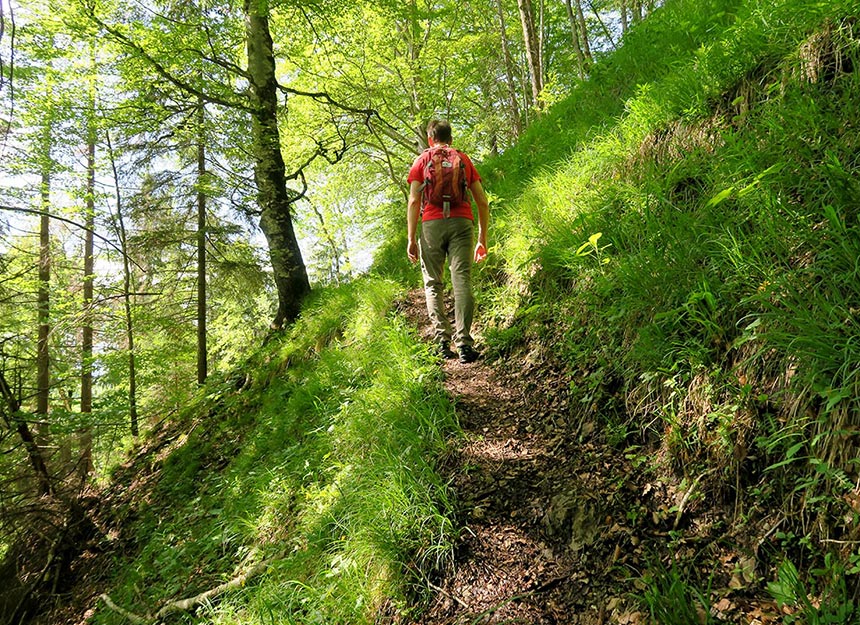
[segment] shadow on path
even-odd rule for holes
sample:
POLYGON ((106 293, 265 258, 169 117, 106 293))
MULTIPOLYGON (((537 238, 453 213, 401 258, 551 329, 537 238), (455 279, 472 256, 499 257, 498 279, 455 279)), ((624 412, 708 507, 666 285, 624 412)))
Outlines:
MULTIPOLYGON (((566 395, 567 379, 531 369, 528 363, 517 364, 516 370, 493 369, 481 360, 464 366, 455 360, 442 362, 446 387, 454 403, 465 437, 443 470, 451 482, 463 530, 453 569, 437 583, 434 598, 416 625, 488 623, 578 624, 591 625, 607 622, 607 608, 615 615, 629 614, 631 619, 611 622, 638 624, 638 613, 625 610, 624 599, 609 597, 608 582, 631 576, 619 560, 622 544, 629 543, 632 533, 617 522, 611 506, 613 488, 606 485, 607 472, 599 469, 604 449, 592 444, 580 433, 592 427, 571 419, 566 395)), ((405 312, 419 328, 427 341, 432 337, 421 290, 412 293, 405 312)))

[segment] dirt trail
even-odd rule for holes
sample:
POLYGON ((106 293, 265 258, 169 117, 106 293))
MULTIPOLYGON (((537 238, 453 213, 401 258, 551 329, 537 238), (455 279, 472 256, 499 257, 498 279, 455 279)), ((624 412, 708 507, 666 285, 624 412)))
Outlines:
MULTIPOLYGON (((483 360, 465 366, 455 360, 443 362, 446 386, 454 402, 466 438, 444 470, 452 483, 464 530, 452 570, 438 583, 434 600, 417 625, 484 623, 581 624, 645 622, 643 616, 627 606, 623 597, 612 597, 613 589, 632 572, 620 566, 625 544, 630 545, 632 532, 617 521, 618 512, 613 510, 613 493, 618 488, 607 483, 622 466, 606 466, 607 449, 588 442, 593 426, 571 418, 566 395, 567 379, 531 364, 526 360, 504 371, 489 367, 483 360)), ((420 290, 411 295, 408 313, 428 341, 432 333, 420 290)))

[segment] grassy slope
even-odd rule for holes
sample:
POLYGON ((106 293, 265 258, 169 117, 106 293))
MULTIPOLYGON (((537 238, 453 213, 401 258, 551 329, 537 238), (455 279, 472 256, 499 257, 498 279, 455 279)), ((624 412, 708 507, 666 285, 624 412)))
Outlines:
MULTIPOLYGON (((448 519, 447 492, 431 465, 458 430, 451 409, 440 390, 439 367, 392 307, 401 291, 391 282, 367 278, 347 287, 325 291, 307 306, 302 319, 283 341, 267 346, 229 380, 209 383, 175 429, 183 434, 160 450, 150 450, 135 462, 136 483, 119 483, 112 504, 124 544, 108 594, 116 605, 139 615, 155 613, 165 601, 192 597, 264 562, 270 563, 264 574, 197 613, 209 623, 371 623, 383 604, 402 604, 421 577, 449 557, 456 532, 448 519)), ((122 623, 125 618, 100 604, 94 623, 122 623)))
MULTIPOLYGON (((627 38, 625 46, 530 129, 518 147, 483 168, 495 196, 496 261, 481 269, 482 310, 497 322, 486 338, 498 355, 524 344, 541 347, 566 363, 579 404, 601 421, 608 441, 665 448, 664 465, 647 470, 673 472, 679 480, 704 474, 700 489, 718 503, 744 499, 740 525, 772 510, 785 520, 778 534, 800 565, 820 560, 822 531, 850 540, 855 517, 841 490, 856 473, 832 423, 855 415, 856 243, 857 108, 851 101, 858 77, 828 61, 831 50, 856 61, 856 45, 837 27, 828 41, 803 43, 856 8, 848 1, 667 0, 667 6, 627 38), (807 80, 817 54, 819 76, 807 80)), ((212 383, 186 415, 191 432, 155 462, 161 469, 127 509, 129 545, 109 590, 114 602, 142 614, 164 601, 209 589, 255 562, 273 561, 266 574, 201 615, 208 622, 368 623, 383 600, 401 600, 416 578, 448 555, 456 532, 447 518, 446 491, 429 465, 457 428, 438 386, 438 369, 389 307, 398 290, 386 282, 371 280, 323 295, 288 339, 249 360, 250 387, 212 383)), ((102 607, 94 621, 119 624, 121 616, 102 607)))
POLYGON ((780 521, 760 570, 767 574, 786 555, 806 570, 825 561, 825 552, 838 551, 818 576, 835 588, 841 584, 841 559, 851 569, 858 559, 857 450, 860 305, 858 204, 860 53, 854 1, 748 0, 741 2, 672 1, 635 32, 604 68, 534 126, 516 151, 491 164, 490 190, 504 198, 495 206, 498 262, 483 271, 482 299, 496 319, 496 329, 487 335, 494 350, 502 355, 524 343, 544 350, 565 363, 584 418, 594 414, 611 443, 660 449, 648 470, 688 485, 700 478, 695 497, 733 509, 735 529, 746 527, 754 547, 764 517, 780 521))

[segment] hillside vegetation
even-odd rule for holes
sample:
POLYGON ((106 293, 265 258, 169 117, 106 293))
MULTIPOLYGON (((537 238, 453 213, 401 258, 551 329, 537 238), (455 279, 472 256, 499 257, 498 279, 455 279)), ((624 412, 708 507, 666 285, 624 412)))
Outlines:
POLYGON ((753 580, 762 583, 781 571, 772 589, 807 604, 809 622, 847 622, 857 587, 858 491, 858 257, 858 45, 855 2, 747 1, 743 2, 676 2, 668 5, 632 35, 589 84, 532 127, 520 149, 490 164, 505 199, 494 206, 501 260, 484 271, 483 299, 497 324, 487 339, 500 358, 523 346, 565 367, 582 420, 596 420, 607 440, 630 453, 647 453, 643 467, 684 495, 687 510, 723 509, 726 535, 746 535, 742 546, 760 560, 753 580), (683 61, 665 65, 696 35, 703 40, 683 61), (805 582, 792 576, 795 567, 807 573, 816 609, 806 599, 805 582), (608 93, 624 94, 624 112, 604 103, 608 93))
MULTIPOLYGON (((479 307, 488 357, 502 364, 524 358, 564 372, 569 382, 572 417, 597 425, 593 433, 629 457, 673 503, 665 536, 671 550, 706 517, 754 563, 739 566, 737 593, 772 597, 789 608, 784 622, 857 622, 856 597, 860 567, 860 469, 857 465, 860 388, 860 225, 858 219, 860 151, 860 27, 854 18, 860 5, 850 0, 671 0, 626 36, 623 46, 530 127, 520 144, 480 167, 493 200, 492 257, 479 270, 479 307)), ((102 551, 114 555, 109 570, 89 570, 85 561, 74 563, 75 576, 108 597, 81 593, 54 614, 88 611, 92 623, 155 621, 161 609, 191 623, 373 623, 420 611, 432 574, 450 563, 458 534, 451 494, 436 471, 459 432, 454 410, 442 391, 438 364, 395 306, 417 279, 400 237, 381 250, 374 271, 392 278, 369 277, 315 294, 295 327, 271 341, 230 377, 210 380, 178 422, 158 428, 114 477, 97 509, 102 551), (191 613, 174 603, 231 582, 225 592, 200 599, 191 613)), ((710 620, 706 548, 673 565, 632 572, 629 591, 660 624, 710 620)), ((643 510, 631 506, 629 521, 636 522, 643 510)))
MULTIPOLYGON (((150 622, 196 610, 198 620, 221 623, 341 623, 372 622, 384 599, 392 610, 402 608, 422 582, 420 575, 442 565, 450 556, 457 529, 451 524, 448 493, 432 468, 457 430, 451 407, 440 391, 440 371, 426 348, 392 307, 402 291, 390 281, 367 279, 319 294, 306 306, 302 319, 282 338, 274 339, 231 377, 208 384, 178 422, 156 428, 128 464, 119 468, 94 514, 103 536, 96 552, 114 553, 114 562, 95 570, 87 557, 75 562, 68 576, 78 581, 70 613, 79 615, 97 605, 91 623, 150 622), (100 598, 94 592, 107 581, 107 593, 100 598)), ((60 618, 61 611, 47 617, 50 623, 60 618)))

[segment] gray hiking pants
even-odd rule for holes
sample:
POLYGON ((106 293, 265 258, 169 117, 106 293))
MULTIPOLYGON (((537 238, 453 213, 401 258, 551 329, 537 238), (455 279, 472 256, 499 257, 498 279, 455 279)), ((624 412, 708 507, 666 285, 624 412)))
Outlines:
POLYGON ((444 261, 448 258, 454 296, 455 328, 453 339, 457 347, 472 346, 474 342, 471 333, 474 305, 471 283, 471 270, 473 259, 473 223, 471 219, 455 217, 422 222, 419 242, 421 265, 424 282, 427 308, 434 330, 436 342, 447 342, 452 339, 452 329, 446 314, 444 302, 444 261))

